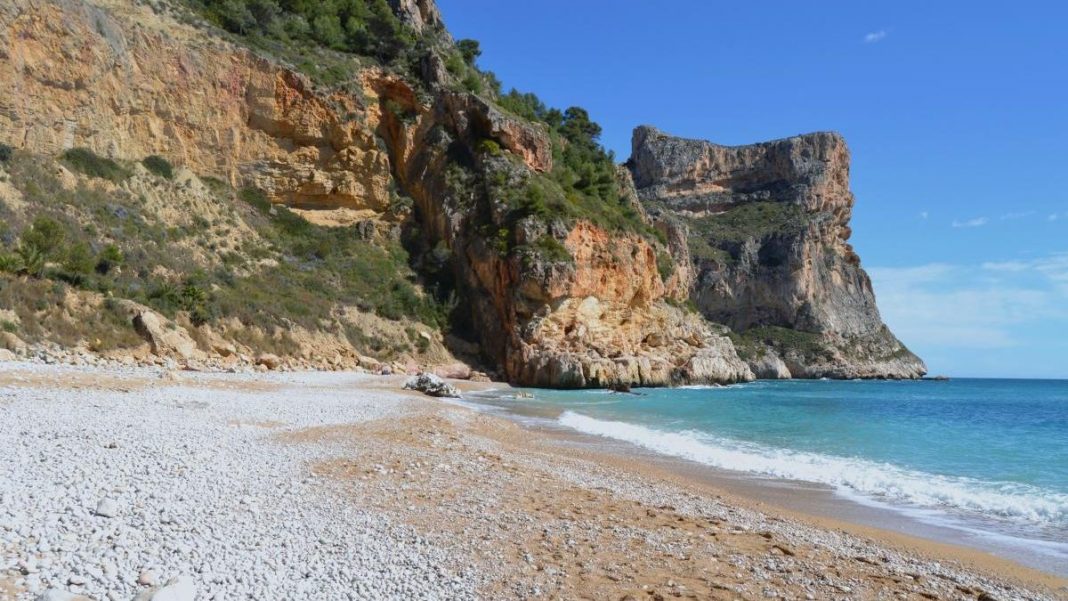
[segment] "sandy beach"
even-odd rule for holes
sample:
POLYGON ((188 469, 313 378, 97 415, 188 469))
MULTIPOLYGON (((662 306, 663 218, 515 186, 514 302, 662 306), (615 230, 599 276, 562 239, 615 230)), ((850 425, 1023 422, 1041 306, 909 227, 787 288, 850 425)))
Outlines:
POLYGON ((0 445, 6 456, 0 470, 0 599, 36 599, 49 590, 59 599, 151 599, 152 590, 193 591, 193 599, 979 599, 1068 599, 1068 581, 976 551, 786 510, 683 469, 582 444, 565 435, 526 428, 502 418, 400 389, 405 378, 343 373, 214 374, 141 368, 101 369, 7 363, 0 372, 0 445))

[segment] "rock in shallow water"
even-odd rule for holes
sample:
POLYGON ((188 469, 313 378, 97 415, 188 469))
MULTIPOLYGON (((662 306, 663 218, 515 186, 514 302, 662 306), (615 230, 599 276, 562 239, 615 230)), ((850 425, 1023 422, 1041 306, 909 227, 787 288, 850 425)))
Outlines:
POLYGON ((442 397, 461 398, 462 395, 459 390, 436 375, 428 373, 422 373, 407 380, 404 386, 405 389, 416 390, 433 397, 442 397))

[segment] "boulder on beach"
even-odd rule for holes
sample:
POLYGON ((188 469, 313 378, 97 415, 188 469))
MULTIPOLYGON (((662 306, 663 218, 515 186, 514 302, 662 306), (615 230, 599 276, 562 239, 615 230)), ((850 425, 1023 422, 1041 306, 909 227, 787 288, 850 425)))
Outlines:
POLYGON ((445 381, 440 377, 434 374, 424 372, 407 380, 404 385, 404 389, 420 391, 430 396, 437 397, 444 397, 459 398, 463 396, 458 389, 445 381))

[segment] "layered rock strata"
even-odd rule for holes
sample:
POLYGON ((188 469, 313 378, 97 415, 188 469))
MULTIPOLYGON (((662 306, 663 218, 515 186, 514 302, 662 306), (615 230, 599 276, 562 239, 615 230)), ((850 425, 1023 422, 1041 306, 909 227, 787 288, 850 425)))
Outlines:
MULTIPOLYGON (((686 295, 678 275, 662 281, 657 269, 658 243, 637 235, 618 235, 585 222, 519 223, 509 244, 522 245, 548 235, 566 248, 573 261, 548 261, 498 252, 477 228, 487 220, 475 213, 500 205, 492 191, 477 190, 463 199, 448 184, 447 172, 459 155, 475 172, 505 171, 517 186, 532 174, 552 171, 553 147, 546 128, 505 113, 483 97, 458 90, 440 56, 433 53, 423 60, 425 90, 397 75, 354 63, 351 85, 320 90, 301 74, 219 38, 211 28, 186 25, 167 10, 121 0, 12 0, 0 8, 0 141, 37 153, 55 155, 73 147, 86 147, 106 157, 136 161, 155 153, 193 172, 264 190, 271 201, 300 209, 318 223, 333 223, 318 212, 347 211, 360 219, 395 219, 391 206, 394 189, 415 199, 414 224, 428 242, 445 245, 472 332, 487 359, 515 383, 546 386, 664 385, 687 382, 730 382, 753 377, 723 333, 678 305, 686 295), (477 145, 492 139, 504 152, 504 157, 482 157, 477 145)), ((415 31, 450 41, 431 0, 396 0, 391 3, 401 20, 415 31)))
POLYGON ((655 219, 688 229, 690 257, 676 256, 682 262, 692 263, 695 274, 690 296, 706 319, 728 325, 743 336, 749 347, 742 351, 759 377, 915 378, 927 371, 922 361, 903 346, 881 320, 870 281, 848 239, 854 197, 849 188, 849 152, 843 138, 835 133, 821 132, 763 143, 733 147, 670 136, 644 125, 633 132, 633 154, 629 163, 640 198, 655 219))

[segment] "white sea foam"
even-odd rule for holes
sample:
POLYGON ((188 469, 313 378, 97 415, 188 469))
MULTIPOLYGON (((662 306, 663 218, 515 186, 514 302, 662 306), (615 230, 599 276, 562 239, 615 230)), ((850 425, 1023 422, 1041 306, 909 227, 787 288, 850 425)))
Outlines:
POLYGON ((949 477, 921 472, 873 461, 773 448, 712 436, 706 433, 691 431, 663 431, 625 422, 601 420, 566 410, 559 418, 559 424, 585 433, 633 443, 653 451, 694 461, 714 467, 770 476, 826 484, 848 494, 859 493, 876 499, 915 506, 976 512, 1009 520, 1056 526, 1068 525, 1068 495, 1021 484, 990 482, 960 477, 949 477))

